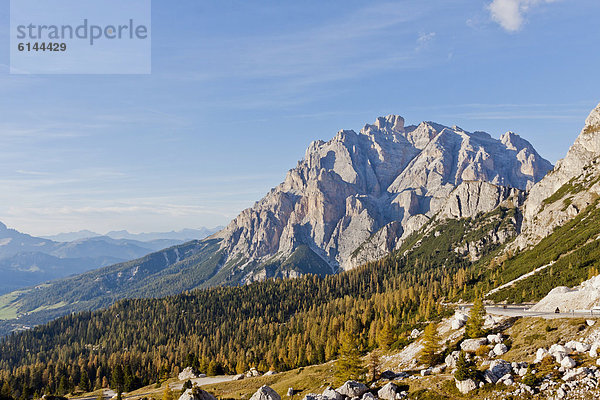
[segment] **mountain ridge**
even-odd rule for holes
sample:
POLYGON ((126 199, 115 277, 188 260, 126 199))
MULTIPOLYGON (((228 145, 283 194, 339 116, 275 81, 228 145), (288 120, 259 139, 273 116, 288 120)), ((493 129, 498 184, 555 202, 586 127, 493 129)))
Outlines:
MULTIPOLYGON (((284 181, 252 207, 243 211, 223 230, 211 237, 223 239, 223 247, 228 254, 242 254, 246 261, 257 265, 258 270, 263 260, 276 256, 281 258, 292 253, 296 245, 303 244, 319 250, 320 256, 334 268, 348 269, 374 258, 367 255, 351 257, 356 249, 387 225, 399 239, 417 229, 443 207, 451 191, 464 180, 486 181, 498 185, 527 190, 553 166, 537 153, 531 144, 513 133, 508 133, 498 140, 483 132, 469 133, 457 127, 449 128, 439 124, 425 122, 405 127, 403 118, 396 115, 378 118, 372 126, 368 124, 358 133, 351 130, 341 130, 330 142, 314 141, 308 148, 304 157, 295 168, 289 171, 284 181), (274 232, 267 238, 260 235, 264 231, 274 232)), ((390 243, 380 241, 376 244, 389 252, 399 244, 400 239, 390 243)))
POLYGON ((202 227, 197 229, 192 229, 188 228, 177 231, 174 230, 166 232, 151 232, 131 233, 126 230, 112 231, 102 234, 85 229, 75 232, 66 232, 53 235, 40 236, 45 239, 62 242, 69 242, 77 240, 101 236, 109 237, 113 239, 128 239, 146 242, 161 239, 166 239, 186 241, 202 239, 214 233, 223 228, 223 226, 217 226, 213 228, 202 227))

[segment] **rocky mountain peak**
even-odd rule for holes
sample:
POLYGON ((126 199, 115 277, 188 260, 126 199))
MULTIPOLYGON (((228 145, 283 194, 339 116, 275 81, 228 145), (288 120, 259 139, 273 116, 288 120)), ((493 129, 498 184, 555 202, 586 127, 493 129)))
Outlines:
POLYGON ((223 239, 221 246, 231 275, 245 282, 272 276, 289 276, 306 271, 307 266, 293 266, 289 260, 299 260, 298 251, 311 261, 311 273, 330 273, 340 268, 349 268, 378 257, 394 249, 406 237, 443 209, 449 209, 448 214, 466 216, 496 206, 515 193, 506 187, 524 190, 551 169, 552 165, 537 154, 528 142, 513 134, 506 135, 503 143, 484 132, 470 132, 429 122, 405 126, 405 119, 396 114, 377 118, 373 124, 368 124, 358 133, 352 130, 341 130, 329 141, 314 141, 308 148, 304 159, 288 173, 285 180, 251 208, 244 211, 223 230, 213 237, 223 239), (488 186, 464 184, 459 191, 454 191, 462 182, 489 182, 488 186), (504 143, 512 143, 510 150, 504 143))
POLYGON ((595 109, 591 111, 587 118, 585 122, 585 126, 588 127, 599 127, 600 129, 600 104, 598 104, 595 109))
POLYGON ((518 151, 526 147, 531 147, 530 143, 523 139, 518 135, 511 131, 508 131, 500 137, 500 141, 510 150, 518 151))
POLYGON ((404 125, 405 121, 404 118, 398 115, 389 115, 385 117, 378 117, 374 125, 381 130, 390 130, 400 132, 404 132, 404 125))

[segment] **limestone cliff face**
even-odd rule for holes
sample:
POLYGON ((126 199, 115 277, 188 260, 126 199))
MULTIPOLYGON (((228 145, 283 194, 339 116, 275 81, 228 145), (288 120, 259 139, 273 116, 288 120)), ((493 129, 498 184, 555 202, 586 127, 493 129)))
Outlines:
POLYGON ((523 248, 534 245, 553 231, 555 227, 563 224, 575 216, 584 208, 592 202, 596 196, 600 194, 600 145, 600 103, 589 115, 581 132, 565 157, 557 163, 556 167, 539 182, 532 187, 524 206, 523 232, 516 242, 516 247, 523 248))
POLYGON ((425 121, 417 126, 405 126, 403 117, 391 115, 378 118, 373 125, 367 125, 358 133, 351 130, 342 130, 330 141, 316 141, 309 146, 303 160, 287 174, 285 180, 251 208, 245 210, 223 230, 213 236, 223 239, 221 246, 230 261, 227 265, 232 269, 241 268, 246 276, 269 276, 268 268, 257 275, 255 269, 281 262, 292 255, 299 246, 307 247, 328 265, 330 272, 349 268, 384 255, 398 246, 404 237, 419 228, 438 212, 448 217, 464 217, 491 210, 511 196, 519 196, 545 175, 553 166, 538 154, 530 143, 509 131, 498 140, 483 132, 467 132, 457 127, 452 128, 425 121))
POLYGON ((498 186, 488 182, 476 181, 465 181, 456 187, 448 198, 444 206, 441 211, 440 216, 444 218, 459 218, 472 217, 480 213, 484 213, 492 210, 504 203, 516 207, 520 206, 525 199, 526 192, 515 188, 504 186, 498 186))

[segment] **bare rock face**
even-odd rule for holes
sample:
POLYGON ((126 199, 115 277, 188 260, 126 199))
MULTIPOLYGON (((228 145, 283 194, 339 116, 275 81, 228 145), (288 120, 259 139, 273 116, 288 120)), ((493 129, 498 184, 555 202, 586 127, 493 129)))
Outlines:
POLYGON ((245 282, 276 276, 293 277, 306 272, 324 274, 352 268, 365 262, 379 258, 398 247, 404 238, 421 227, 439 211, 449 218, 470 216, 491 210, 504 201, 522 199, 522 193, 545 175, 553 166, 538 154, 528 142, 513 133, 507 133, 498 140, 483 132, 469 133, 457 127, 450 128, 426 121, 417 126, 406 126, 403 117, 391 115, 378 118, 373 125, 367 125, 358 133, 351 130, 341 130, 330 142, 318 141, 311 143, 302 161, 288 173, 284 181, 251 208, 245 210, 223 230, 212 237, 222 239, 221 247, 224 257, 221 273, 229 279, 245 282), (311 259, 309 272, 299 261, 300 254, 311 259))
POLYGON ((559 160, 555 168, 539 182, 533 186, 525 203, 524 210, 523 232, 516 242, 517 247, 522 248, 534 245, 553 231, 556 226, 561 225, 574 217, 584 208, 592 202, 594 195, 600 194, 600 186, 597 179, 600 175, 600 104, 588 115, 584 127, 564 159, 559 160), (563 203, 567 197, 569 205, 563 203))
POLYGON ((441 211, 441 216, 447 218, 457 218, 472 217, 480 213, 484 213, 493 210, 504 202, 511 202, 513 206, 518 206, 525 200, 525 192, 511 187, 494 185, 488 182, 478 181, 464 181, 456 187, 446 200, 446 204, 441 211))

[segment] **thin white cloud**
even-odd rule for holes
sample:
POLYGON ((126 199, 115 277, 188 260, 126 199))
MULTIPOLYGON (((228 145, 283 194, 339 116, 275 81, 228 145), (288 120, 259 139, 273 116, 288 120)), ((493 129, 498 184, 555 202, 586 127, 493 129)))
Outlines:
POLYGON ((417 40, 417 50, 420 50, 426 47, 427 47, 428 44, 434 40, 436 36, 436 32, 430 32, 428 33, 423 33, 419 34, 419 36, 417 40))
POLYGON ((525 15, 529 12, 532 7, 542 4, 555 2, 559 0, 493 0, 488 6, 492 19, 501 25, 507 32, 518 32, 522 27, 525 20, 525 15))

